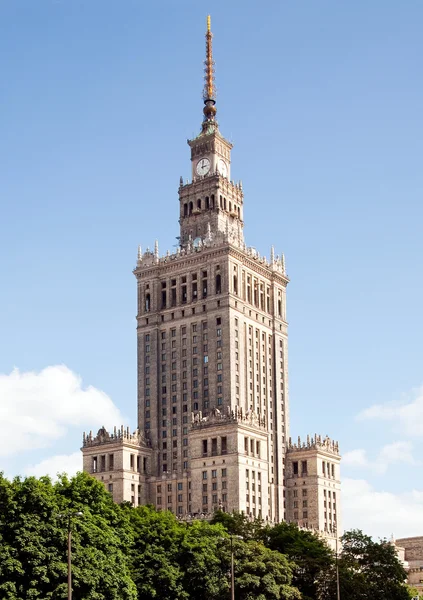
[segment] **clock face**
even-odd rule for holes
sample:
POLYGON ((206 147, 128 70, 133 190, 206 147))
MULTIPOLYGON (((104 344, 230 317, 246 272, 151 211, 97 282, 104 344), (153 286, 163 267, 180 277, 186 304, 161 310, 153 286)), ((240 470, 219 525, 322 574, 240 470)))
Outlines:
POLYGON ((209 172, 210 168, 210 160, 207 158, 203 158, 198 161, 196 168, 196 171, 198 175, 203 176, 207 174, 209 172))
POLYGON ((220 159, 218 163, 218 168, 219 172, 223 177, 227 177, 228 170, 227 165, 223 159, 220 159))

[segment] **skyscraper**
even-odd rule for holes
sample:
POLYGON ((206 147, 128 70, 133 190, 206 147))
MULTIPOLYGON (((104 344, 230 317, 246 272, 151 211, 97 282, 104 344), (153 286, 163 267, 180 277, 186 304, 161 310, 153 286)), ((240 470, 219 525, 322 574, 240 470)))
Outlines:
POLYGON ((179 185, 179 244, 176 252, 160 256, 157 241, 153 250, 139 251, 134 274, 137 280, 138 428, 134 434, 122 428, 109 433, 102 428, 96 436, 83 434, 84 469, 103 480, 117 501, 128 500, 135 504, 149 502, 180 515, 209 514, 216 510, 239 511, 276 522, 286 519, 295 520, 302 525, 331 532, 336 525, 339 512, 339 456, 337 444, 317 436, 295 446, 289 440, 288 356, 288 327, 286 313, 286 291, 288 282, 283 255, 276 255, 272 246, 269 260, 244 243, 243 183, 231 180, 231 143, 223 137, 218 127, 210 21, 209 16, 207 21, 203 119, 199 135, 188 141, 191 157, 191 178, 179 185), (324 488, 335 494, 335 509, 331 501, 330 518, 324 488), (296 500, 301 483, 301 507, 296 500))

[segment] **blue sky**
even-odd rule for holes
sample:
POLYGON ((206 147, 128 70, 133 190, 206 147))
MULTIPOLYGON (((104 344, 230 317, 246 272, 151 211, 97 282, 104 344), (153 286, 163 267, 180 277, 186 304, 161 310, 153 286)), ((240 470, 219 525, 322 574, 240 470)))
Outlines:
MULTIPOLYGON (((222 133, 236 144, 232 153, 232 177, 243 180, 247 243, 269 256, 271 243, 286 256, 289 285, 291 435, 319 432, 339 440, 344 459, 344 522, 378 536, 423 534, 423 495, 421 451, 423 432, 422 221, 423 87, 421 76, 423 4, 419 1, 308 2, 215 0, 212 10, 219 122, 222 133)), ((87 0, 0 0, 0 276, 0 409, 3 446, 0 450, 2 468, 9 474, 73 469, 83 430, 119 419, 135 427, 136 391, 136 285, 132 274, 138 245, 151 246, 158 237, 162 254, 176 243, 179 176, 190 177, 188 138, 198 132, 202 116, 202 68, 206 7, 197 1, 87 0)))

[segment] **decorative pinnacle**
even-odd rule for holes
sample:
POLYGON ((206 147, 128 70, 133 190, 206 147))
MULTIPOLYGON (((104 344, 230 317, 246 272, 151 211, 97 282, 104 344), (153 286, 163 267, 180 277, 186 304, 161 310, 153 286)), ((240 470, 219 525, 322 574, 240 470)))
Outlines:
POLYGON ((213 35, 211 31, 211 24, 210 15, 208 15, 207 20, 206 45, 206 59, 204 63, 205 66, 204 71, 204 84, 203 97, 205 105, 204 110, 205 120, 213 120, 216 113, 215 103, 216 97, 216 93, 214 72, 214 64, 212 50, 212 39, 213 35))
POLYGON ((203 96, 205 101, 210 100, 215 100, 216 92, 214 82, 214 63, 212 53, 212 39, 213 35, 211 31, 211 27, 210 14, 207 18, 206 47, 206 51, 205 70, 204 68, 205 74, 204 78, 205 82, 203 96))

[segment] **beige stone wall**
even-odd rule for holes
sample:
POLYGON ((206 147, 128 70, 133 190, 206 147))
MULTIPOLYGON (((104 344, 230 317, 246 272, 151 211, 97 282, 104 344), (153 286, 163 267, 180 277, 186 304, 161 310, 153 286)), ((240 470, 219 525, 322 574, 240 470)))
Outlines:
MULTIPOLYGON (((263 515, 277 521, 284 518, 283 493, 285 440, 288 428, 287 407, 287 325, 284 319, 286 278, 245 252, 224 244, 203 252, 182 256, 173 262, 158 261, 137 267, 138 293, 138 388, 139 428, 147 432, 152 446, 152 478, 190 477, 192 436, 190 432, 189 414, 201 411, 206 418, 215 407, 224 412, 228 409, 242 408, 246 411, 253 411, 266 420, 267 430, 273 436, 266 449, 266 480, 271 491, 261 509, 263 515)), ((245 501, 240 500, 236 510, 244 510, 245 501)), ((191 480, 191 499, 197 483, 191 480)), ((173 506, 171 510, 180 510, 180 506, 173 506)))
POLYGON ((423 592, 423 536, 416 536, 416 537, 400 538, 395 541, 396 548, 404 550, 404 559, 407 565, 407 578, 409 585, 417 588, 421 592, 423 592))
POLYGON ((286 496, 287 520, 297 522, 300 526, 309 528, 326 533, 342 533, 341 508, 340 454, 332 449, 330 439, 325 447, 326 440, 321 444, 315 444, 313 439, 311 443, 290 448, 287 453, 286 462, 287 489, 286 496))
POLYGON ((106 490, 110 492, 116 502, 129 501, 135 506, 150 502, 150 492, 148 482, 151 456, 149 448, 142 448, 137 437, 129 434, 128 438, 108 439, 99 439, 99 437, 84 440, 84 444, 82 448, 83 458, 83 470, 93 476, 105 485, 106 490))
MULTIPOLYGON (((286 303, 287 279, 283 255, 275 257, 273 247, 269 261, 244 243, 243 184, 231 181, 231 145, 220 133, 213 116, 203 121, 201 134, 190 141, 192 180, 179 185, 179 243, 176 251, 160 256, 157 241, 153 251, 139 251, 135 275, 137 282, 137 333, 138 427, 145 440, 114 441, 114 465, 93 473, 93 459, 101 452, 111 452, 110 441, 101 434, 96 442, 83 443, 84 469, 112 487, 115 500, 150 501, 158 508, 171 510, 178 515, 212 511, 218 508, 241 511, 276 522, 293 519, 293 493, 299 481, 292 473, 292 452, 287 457, 287 442, 289 435, 288 339, 286 303), (134 472, 130 456, 135 453, 149 464, 145 472, 134 472), (210 162, 210 170, 199 175, 196 168, 200 158, 210 162), (219 171, 220 160, 225 160, 227 172, 219 171)), ((325 455, 320 451, 305 453, 310 468, 301 489, 306 490, 311 522, 322 528, 332 523, 334 510, 329 518, 324 494, 334 493, 339 504, 339 459, 332 458, 337 470, 334 477, 326 478, 317 470, 325 455)))

